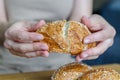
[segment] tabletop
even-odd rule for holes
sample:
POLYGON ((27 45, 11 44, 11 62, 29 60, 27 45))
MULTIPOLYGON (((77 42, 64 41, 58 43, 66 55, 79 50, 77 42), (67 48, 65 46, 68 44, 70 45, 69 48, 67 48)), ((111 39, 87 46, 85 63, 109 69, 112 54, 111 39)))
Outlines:
MULTIPOLYGON (((0 80, 51 80, 51 75, 53 74, 54 70, 48 70, 50 71, 45 71, 33 72, 23 73, 9 74, 1 74, 0 76, 0 80)), ((120 64, 109 64, 107 65, 101 65, 93 66, 94 68, 103 67, 111 68, 115 70, 120 73, 120 64)))

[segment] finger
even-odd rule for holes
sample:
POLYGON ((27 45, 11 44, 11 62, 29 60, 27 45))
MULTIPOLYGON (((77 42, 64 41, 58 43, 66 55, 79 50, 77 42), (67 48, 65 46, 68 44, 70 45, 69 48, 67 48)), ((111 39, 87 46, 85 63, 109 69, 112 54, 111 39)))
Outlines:
POLYGON ((101 25, 94 22, 93 23, 93 19, 89 18, 88 18, 85 16, 84 15, 81 19, 81 22, 87 26, 90 31, 97 31, 102 29, 103 27, 101 25))
POLYGON ((34 31, 39 27, 40 27, 45 24, 45 21, 41 20, 38 24, 37 23, 35 27, 35 24, 33 27, 33 24, 28 22, 19 22, 12 25, 12 27, 11 27, 6 31, 5 36, 7 38, 12 39, 18 41, 24 42, 25 40, 25 42, 28 41, 33 41, 42 40, 43 39, 43 35, 33 32, 28 32, 33 30, 34 31))
POLYGON ((5 40, 4 44, 3 44, 5 48, 10 49, 12 48, 5 42, 8 40, 5 40))
POLYGON ((84 60, 91 60, 96 59, 100 56, 92 56, 88 57, 83 59, 84 60))
POLYGON ((43 50, 44 51, 48 51, 48 47, 47 44, 38 42, 30 43, 20 43, 9 40, 7 40, 6 43, 7 46, 9 46, 9 48, 15 51, 22 53, 30 52, 34 51, 38 51, 43 50))
POLYGON ((96 59, 100 56, 95 56, 87 57, 83 59, 78 56, 76 56, 76 61, 79 62, 83 61, 84 60, 91 60, 96 59))
POLYGON ((30 26, 27 26, 28 31, 35 31, 39 28, 46 24, 47 23, 43 20, 40 20, 39 22, 35 24, 31 24, 30 26))
POLYGON ((49 55, 48 51, 38 51, 34 52, 29 52, 24 54, 29 58, 37 57, 41 56, 44 57, 48 57, 49 55))
POLYGON ((26 55, 20 53, 13 50, 9 49, 10 53, 11 53, 16 56, 24 57, 28 58, 27 57, 26 55))
POLYGON ((91 16, 90 15, 89 20, 90 20, 92 25, 96 25, 101 23, 102 24, 106 24, 104 25, 110 26, 110 25, 102 16, 95 14, 91 16))
POLYGON ((31 22, 25 21, 18 22, 12 25, 12 29, 16 29, 20 29, 32 32, 36 31, 37 29, 46 24, 44 20, 40 20, 38 23, 34 22, 29 21, 31 22), (14 27, 15 28, 13 28, 13 27, 14 27))
POLYGON ((84 59, 84 58, 92 56, 96 56, 100 55, 106 51, 113 43, 113 39, 108 39, 98 44, 96 47, 92 48, 89 49, 81 53, 79 56, 84 59))
POLYGON ((84 43, 90 43, 95 42, 104 41, 105 40, 113 37, 113 35, 110 35, 109 31, 110 33, 109 29, 106 29, 99 31, 89 35, 86 37, 85 36, 84 43), (104 34, 104 35, 103 36, 103 34, 104 34))
POLYGON ((43 38, 44 38, 42 34, 39 34, 35 32, 29 32, 23 31, 19 30, 21 31, 15 31, 8 33, 10 32, 6 32, 5 37, 9 39, 21 42, 27 42, 36 41, 43 40, 43 38))
POLYGON ((81 62, 83 59, 79 56, 81 55, 77 55, 76 58, 76 59, 77 62, 81 62))
POLYGON ((17 52, 13 50, 9 50, 12 54, 17 56, 29 58, 38 57, 39 56, 44 57, 48 57, 49 55, 48 51, 42 51, 30 52, 24 54, 22 53, 17 52))
POLYGON ((81 23, 85 24, 87 27, 91 26, 90 20, 85 16, 84 15, 81 19, 81 23))

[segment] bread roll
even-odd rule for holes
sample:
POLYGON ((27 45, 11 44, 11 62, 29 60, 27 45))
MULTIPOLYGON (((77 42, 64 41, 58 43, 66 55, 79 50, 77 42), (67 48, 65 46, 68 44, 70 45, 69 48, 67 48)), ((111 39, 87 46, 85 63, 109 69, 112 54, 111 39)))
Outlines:
POLYGON ((48 44, 49 48, 49 52, 67 53, 73 54, 76 55, 82 52, 82 51, 96 46, 96 43, 85 44, 83 43, 83 39, 90 34, 91 34, 91 33, 85 25, 81 23, 73 21, 68 21, 68 22, 65 20, 60 20, 62 21, 57 21, 49 23, 48 23, 37 30, 36 32, 44 35, 44 40, 39 42, 44 42, 48 44))
POLYGON ((91 67, 81 63, 82 64, 75 62, 74 63, 70 63, 65 65, 61 67, 57 70, 56 70, 52 76, 52 80, 77 80, 77 78, 81 76, 81 75, 87 71, 91 70, 92 68, 91 67))
POLYGON ((83 76, 78 79, 79 80, 120 80, 120 74, 114 70, 107 68, 96 68, 98 69, 94 69, 89 71, 82 75, 83 76))

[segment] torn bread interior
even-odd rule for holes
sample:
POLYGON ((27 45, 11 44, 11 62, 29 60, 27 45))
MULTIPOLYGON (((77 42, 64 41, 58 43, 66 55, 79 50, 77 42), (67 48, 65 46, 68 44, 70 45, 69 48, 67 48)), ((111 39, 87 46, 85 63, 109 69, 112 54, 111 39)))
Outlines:
POLYGON ((57 21, 49 23, 48 23, 40 28, 35 32, 42 34, 43 34, 44 38, 45 39, 39 42, 44 42, 48 44, 49 47, 49 51, 52 52, 65 53, 69 53, 75 55, 80 54, 83 50, 87 50, 88 49, 96 46, 96 43, 94 43, 84 44, 83 41, 85 37, 91 34, 91 33, 85 25, 79 22, 74 21, 70 21, 62 20, 61 21, 57 21))

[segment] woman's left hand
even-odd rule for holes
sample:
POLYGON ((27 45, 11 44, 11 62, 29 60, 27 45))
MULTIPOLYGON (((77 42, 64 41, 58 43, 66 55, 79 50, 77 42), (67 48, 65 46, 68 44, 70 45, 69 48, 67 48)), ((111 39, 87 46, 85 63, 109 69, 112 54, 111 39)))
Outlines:
POLYGON ((112 46, 114 39, 114 37, 116 33, 115 29, 108 23, 105 19, 98 15, 92 15, 92 16, 88 18, 84 16, 83 18, 82 16, 81 22, 87 26, 88 28, 92 33, 93 34, 88 35, 84 40, 85 45, 87 43, 97 42, 98 43, 96 47, 88 49, 89 50, 84 51, 78 55, 76 56, 76 60, 79 61, 92 59, 96 59, 97 58, 103 53, 111 46, 112 46))

